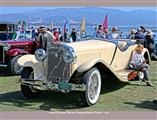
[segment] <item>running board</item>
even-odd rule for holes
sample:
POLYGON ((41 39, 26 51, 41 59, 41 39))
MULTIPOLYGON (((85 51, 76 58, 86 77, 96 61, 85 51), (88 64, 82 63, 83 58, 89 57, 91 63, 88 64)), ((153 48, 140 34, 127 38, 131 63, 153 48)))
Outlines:
POLYGON ((135 70, 122 69, 124 70, 120 70, 116 71, 120 77, 127 81, 128 81, 128 75, 135 70))

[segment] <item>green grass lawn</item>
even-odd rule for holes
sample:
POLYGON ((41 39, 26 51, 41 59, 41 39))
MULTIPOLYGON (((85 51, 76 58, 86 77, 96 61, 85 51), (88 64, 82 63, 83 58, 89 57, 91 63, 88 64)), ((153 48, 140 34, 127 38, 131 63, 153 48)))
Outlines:
POLYGON ((153 84, 156 86, 154 87, 149 87, 144 85, 138 85, 139 81, 131 81, 128 83, 112 83, 106 84, 102 90, 100 97, 97 103, 94 105, 90 107, 83 107, 80 102, 79 95, 75 92, 73 92, 69 94, 65 94, 57 92, 44 92, 44 93, 41 97, 37 99, 29 100, 23 97, 20 91, 19 83, 19 77, 17 76, 10 76, 6 73, 7 69, 0 69, 0 87, 0 107, 1 111, 53 111, 51 112, 60 111, 148 111, 157 110, 157 104, 152 103, 152 100, 157 99, 157 61, 153 61, 151 65, 150 74, 151 79, 153 84))

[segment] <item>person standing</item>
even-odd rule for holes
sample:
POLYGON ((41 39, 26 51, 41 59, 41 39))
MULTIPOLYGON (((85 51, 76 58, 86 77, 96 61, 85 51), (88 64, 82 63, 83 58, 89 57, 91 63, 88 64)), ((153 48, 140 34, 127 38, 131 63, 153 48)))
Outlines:
POLYGON ((146 30, 144 26, 140 26, 137 30, 135 37, 136 40, 137 38, 137 43, 139 43, 143 45, 145 44, 146 40, 145 41, 146 30))
POLYGON ((144 26, 140 26, 141 30, 141 31, 145 37, 146 34, 146 28, 144 26))
POLYGON ((136 36, 137 30, 136 29, 132 29, 131 28, 130 33, 128 37, 128 39, 135 39, 135 34, 136 36))
POLYGON ((157 59, 157 57, 154 52, 155 52, 154 48, 155 44, 154 46, 154 41, 153 32, 151 30, 147 30, 147 32, 145 38, 146 39, 145 46, 148 50, 151 57, 152 58, 157 59))
POLYGON ((97 32, 97 27, 94 28, 93 36, 95 39, 97 32))
POLYGON ((58 31, 58 39, 59 41, 63 41, 63 36, 61 28, 59 26, 58 31))
POLYGON ((99 24, 98 29, 96 33, 96 37, 101 38, 106 38, 106 34, 103 32, 103 28, 101 24, 100 26, 99 24))
POLYGON ((55 29, 54 27, 54 32, 53 33, 55 37, 54 41, 56 44, 59 40, 59 34, 56 27, 55 29))
POLYGON ((64 42, 67 42, 68 34, 68 30, 67 28, 64 32, 64 42))
POLYGON ((108 36, 109 39, 118 39, 119 35, 118 32, 118 28, 116 27, 112 27, 112 31, 111 32, 108 36))
POLYGON ((47 50, 48 45, 53 44, 55 39, 56 39, 54 35, 49 31, 46 30, 48 29, 44 27, 40 27, 39 40, 39 48, 41 48, 45 50, 46 52, 47 50))
POLYGON ((75 42, 76 42, 77 34, 77 32, 75 28, 72 28, 71 37, 72 37, 72 41, 75 42))
POLYGON ((14 32, 12 38, 13 40, 16 39, 16 35, 17 36, 16 32, 14 32))
POLYGON ((35 45, 33 46, 35 46, 34 50, 35 49, 39 48, 40 45, 39 40, 40 28, 37 28, 35 31, 34 37, 35 37, 34 41, 35 39, 35 45))
POLYGON ((34 27, 31 27, 31 39, 35 39, 35 32, 34 27))

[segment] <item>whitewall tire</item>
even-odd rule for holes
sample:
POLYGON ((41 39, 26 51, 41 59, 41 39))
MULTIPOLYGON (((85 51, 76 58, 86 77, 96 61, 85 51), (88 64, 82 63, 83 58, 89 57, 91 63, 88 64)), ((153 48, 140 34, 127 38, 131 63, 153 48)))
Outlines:
POLYGON ((94 105, 97 101, 99 98, 101 90, 101 77, 100 73, 98 69, 94 67, 95 68, 90 69, 83 77, 83 83, 86 84, 86 91, 81 93, 81 100, 83 104, 83 105, 88 106, 94 105))

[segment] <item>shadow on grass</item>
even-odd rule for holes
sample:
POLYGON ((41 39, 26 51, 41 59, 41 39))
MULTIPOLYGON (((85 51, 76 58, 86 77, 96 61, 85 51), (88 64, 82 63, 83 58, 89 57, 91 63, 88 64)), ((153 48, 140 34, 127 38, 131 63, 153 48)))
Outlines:
POLYGON ((102 82, 102 85, 101 94, 110 93, 108 92, 113 92, 122 88, 126 86, 127 85, 129 85, 129 82, 122 82, 116 79, 107 78, 107 80, 104 79, 102 82))
POLYGON ((22 96, 20 91, 16 91, 14 92, 4 93, 0 95, 0 99, 1 97, 0 101, 0 105, 13 106, 20 107, 21 109, 21 107, 25 108, 29 106, 33 106, 30 104, 32 102, 29 100, 24 99, 22 96))
MULTIPOLYGON (((75 109, 84 108, 84 107, 81 102, 80 97, 80 93, 78 92, 70 92, 69 94, 65 94, 58 92, 47 91, 43 92, 42 96, 36 99, 28 99, 24 97, 23 96, 20 91, 16 91, 14 92, 4 93, 0 95, 0 105, 8 106, 9 105, 22 108, 27 109, 38 110, 55 111, 65 111, 69 109, 75 109)), ((107 83, 103 86, 101 94, 105 93, 112 92, 121 88, 125 86, 127 84, 119 82, 112 84, 109 82, 110 83, 105 82, 107 83)))
POLYGON ((125 102, 123 103, 126 104, 133 105, 137 108, 149 109, 153 110, 157 110, 157 104, 155 103, 152 102, 154 101, 142 101, 139 103, 125 102))
POLYGON ((52 110, 53 112, 55 110, 59 111, 63 111, 67 109, 74 109, 83 108, 83 107, 80 102, 79 97, 79 95, 73 92, 69 93, 70 94, 65 94, 58 92, 51 92, 47 91, 43 92, 42 96, 38 98, 34 99, 28 99, 22 96, 21 92, 19 91, 14 91, 16 92, 12 92, 1 94, 0 97, 0 105, 13 106, 22 108, 27 109, 40 110, 44 110, 48 111, 52 110))

